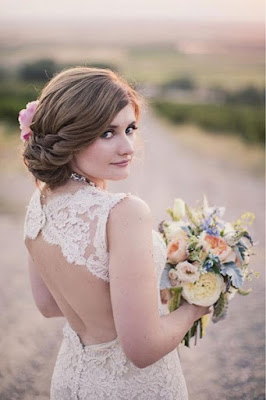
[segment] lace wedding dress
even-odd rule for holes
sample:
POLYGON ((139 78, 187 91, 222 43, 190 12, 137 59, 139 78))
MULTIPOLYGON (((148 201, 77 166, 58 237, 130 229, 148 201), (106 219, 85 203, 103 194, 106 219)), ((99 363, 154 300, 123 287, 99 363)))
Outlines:
MULTIPOLYGON (((117 337, 109 342, 83 346, 77 333, 66 323, 63 329, 63 340, 58 355, 52 378, 51 389, 51 400, 157 400, 184 400, 188 398, 186 385, 180 364, 178 353, 176 349, 148 367, 141 369, 135 366, 125 355, 117 337)), ((120 193, 111 193, 88 185, 83 187, 74 193, 67 193, 53 198, 45 205, 41 205, 40 190, 36 190, 31 199, 26 213, 24 236, 34 240, 40 231, 44 240, 53 245, 58 245, 67 261, 77 265, 85 265, 90 273, 109 283, 108 262, 108 255, 106 240, 106 223, 110 211, 119 201, 132 194, 120 193)), ((160 315, 167 313, 161 302, 159 285, 166 258, 166 246, 159 233, 153 229, 153 256, 157 279, 158 301, 158 311, 160 315)))

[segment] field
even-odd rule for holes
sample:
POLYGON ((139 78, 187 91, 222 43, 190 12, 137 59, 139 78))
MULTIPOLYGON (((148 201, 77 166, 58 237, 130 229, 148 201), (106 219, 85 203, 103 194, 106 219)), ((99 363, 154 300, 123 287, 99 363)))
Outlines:
POLYGON ((262 87, 264 82, 264 51, 263 28, 261 24, 256 25, 242 24, 219 24, 179 23, 171 21, 158 22, 144 21, 133 21, 125 23, 118 21, 108 21, 104 30, 101 22, 89 21, 87 23, 49 24, 49 31, 46 24, 36 26, 31 22, 30 26, 10 23, 2 24, 0 28, 0 45, 1 59, 0 66, 14 70, 23 63, 42 58, 51 58, 62 64, 107 63, 117 66, 123 74, 134 81, 157 84, 178 76, 191 76, 201 87, 218 86, 233 89, 249 85, 262 87))

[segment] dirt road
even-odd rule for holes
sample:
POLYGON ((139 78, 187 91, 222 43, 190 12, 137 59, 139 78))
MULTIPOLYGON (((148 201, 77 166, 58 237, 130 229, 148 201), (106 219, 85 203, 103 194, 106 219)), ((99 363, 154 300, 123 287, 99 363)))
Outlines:
MULTIPOLYGON (((145 145, 145 157, 137 160, 127 181, 109 184, 108 189, 112 191, 128 191, 141 197, 149 204, 153 212, 155 230, 160 221, 167 217, 165 210, 172 205, 173 197, 182 197, 192 206, 206 194, 212 204, 223 205, 227 208, 226 219, 233 220, 247 210, 255 212, 256 218, 252 230, 255 241, 259 241, 253 261, 253 268, 261 273, 259 279, 254 279, 247 287, 252 287, 253 291, 249 297, 235 297, 230 306, 229 314, 226 320, 209 326, 205 337, 194 347, 193 342, 190 349, 180 346, 180 356, 191 400, 261 400, 265 398, 264 385, 264 193, 263 180, 212 155, 189 148, 177 136, 172 135, 160 121, 147 113, 143 120, 142 128, 145 145)), ((27 275, 26 254, 22 240, 25 207, 34 186, 23 171, 6 169, 1 161, 2 166, 0 175, 1 191, 0 201, 1 275, 0 305, 1 309, 0 324, 0 400, 48 400, 51 374, 61 339, 62 319, 45 319, 37 311, 33 302, 27 275)), ((16 156, 16 149, 5 156, 5 161, 16 156)))

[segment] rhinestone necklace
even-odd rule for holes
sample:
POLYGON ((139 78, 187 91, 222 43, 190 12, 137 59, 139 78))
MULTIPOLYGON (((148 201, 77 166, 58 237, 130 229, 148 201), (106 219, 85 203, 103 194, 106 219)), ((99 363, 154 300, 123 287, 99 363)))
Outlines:
POLYGON ((86 177, 75 172, 73 172, 72 174, 71 172, 70 178, 73 180, 80 182, 86 182, 91 186, 96 187, 96 184, 88 179, 86 177))

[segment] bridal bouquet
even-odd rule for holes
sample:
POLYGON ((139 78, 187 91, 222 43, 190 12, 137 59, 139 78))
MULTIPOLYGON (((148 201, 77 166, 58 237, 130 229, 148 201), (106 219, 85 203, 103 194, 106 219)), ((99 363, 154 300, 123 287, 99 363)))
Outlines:
MULTIPOLYGON (((183 297, 188 303, 203 306, 214 306, 212 321, 217 322, 226 316, 229 301, 234 297, 235 293, 246 295, 250 293, 251 289, 247 290, 242 289, 245 279, 250 280, 252 275, 259 275, 254 271, 248 268, 250 257, 252 253, 253 242, 246 226, 252 223, 255 217, 252 213, 244 213, 240 219, 233 223, 226 222, 222 219, 225 209, 224 207, 209 207, 206 197, 204 197, 203 203, 195 209, 189 208, 182 199, 175 199, 173 208, 167 210, 171 217, 171 221, 163 220, 159 225, 159 230, 167 246, 167 262, 161 278, 160 289, 169 293, 171 297, 168 303, 170 313, 178 308, 183 297)), ((195 322, 183 339, 184 344, 189 347, 190 338, 195 336, 195 344, 196 344, 198 333, 201 338, 210 319, 208 314, 195 322)))

